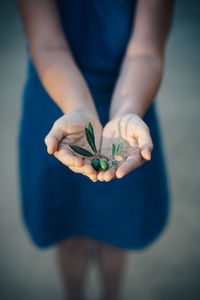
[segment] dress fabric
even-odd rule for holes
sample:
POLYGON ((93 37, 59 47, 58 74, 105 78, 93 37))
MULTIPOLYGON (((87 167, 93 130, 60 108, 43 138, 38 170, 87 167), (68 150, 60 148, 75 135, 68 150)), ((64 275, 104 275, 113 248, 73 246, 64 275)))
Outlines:
MULTIPOLYGON (((28 59, 27 78, 24 89, 22 117, 19 132, 19 165, 23 218, 32 240, 38 247, 46 247, 66 239, 74 237, 87 237, 117 247, 125 249, 141 249, 153 242, 163 230, 168 220, 169 202, 168 188, 165 165, 155 104, 151 105, 144 118, 150 130, 154 145, 152 160, 121 179, 116 179, 110 182, 92 182, 86 177, 80 174, 75 174, 51 155, 47 153, 44 139, 55 121, 62 116, 62 112, 46 92, 41 83, 30 59, 28 59)), ((130 35, 132 24, 134 18, 135 2, 127 0, 68 0, 58 2, 61 21, 63 29, 77 64, 88 84, 103 126, 106 124, 113 90, 130 35)))

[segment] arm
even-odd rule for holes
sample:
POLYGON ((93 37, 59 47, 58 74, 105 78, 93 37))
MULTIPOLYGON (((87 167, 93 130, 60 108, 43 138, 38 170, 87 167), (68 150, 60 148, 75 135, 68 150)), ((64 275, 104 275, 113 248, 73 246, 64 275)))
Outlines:
POLYGON ((86 109, 96 115, 96 110, 93 101, 86 83, 75 63, 66 40, 63 33, 59 19, 56 3, 54 0, 17 0, 18 8, 22 21, 24 29, 28 42, 30 55, 41 81, 46 90, 51 97, 61 109, 65 113, 78 109, 86 109))
POLYGON ((17 0, 18 8, 23 24, 29 47, 30 55, 40 79, 44 87, 50 96, 60 108, 63 112, 64 116, 57 120, 50 131, 45 140, 49 154, 53 154, 64 164, 69 167, 72 171, 86 175, 95 181, 97 174, 91 166, 89 161, 77 156, 68 145, 73 144, 87 148, 87 145, 84 133, 84 128, 92 121, 96 136, 96 145, 99 150, 100 145, 102 129, 95 106, 87 85, 74 60, 62 30, 55 0, 17 0))
POLYGON ((158 91, 160 85, 163 72, 164 54, 166 42, 172 19, 174 0, 139 0, 137 6, 135 23, 122 66, 118 81, 117 82, 113 96, 110 112, 111 119, 116 116, 132 112, 142 117, 154 99, 158 91))
POLYGON ((138 0, 136 14, 136 18, 130 39, 113 95, 110 110, 110 120, 103 130, 102 151, 105 155, 110 156, 110 144, 119 144, 122 140, 124 145, 122 152, 123 160, 117 170, 111 169, 105 172, 100 172, 97 179, 108 181, 115 177, 120 178, 142 165, 144 161, 151 159, 151 153, 153 146, 149 129, 141 118, 142 118, 156 95, 161 81, 163 70, 164 50, 172 18, 173 4, 174 0, 138 0))

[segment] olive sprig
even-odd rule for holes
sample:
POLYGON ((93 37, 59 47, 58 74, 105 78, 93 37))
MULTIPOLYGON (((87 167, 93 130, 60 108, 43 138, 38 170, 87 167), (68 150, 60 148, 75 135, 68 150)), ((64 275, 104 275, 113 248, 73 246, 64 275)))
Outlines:
POLYGON ((123 146, 123 142, 120 142, 117 147, 117 148, 116 150, 116 145, 114 144, 112 144, 112 148, 111 153, 112 151, 112 166, 113 164, 114 169, 118 169, 118 164, 117 162, 121 161, 123 159, 121 155, 120 156, 123 146))
MULTIPOLYGON (((80 155, 88 157, 94 157, 94 158, 91 164, 96 171, 100 169, 104 171, 108 169, 109 165, 108 160, 109 162, 109 158, 97 151, 97 149, 95 143, 95 139, 94 130, 92 125, 89 121, 88 127, 85 127, 85 131, 86 139, 92 151, 92 152, 89 151, 79 146, 73 145, 69 145, 72 150, 80 155), (103 160, 101 159, 104 158, 103 160)), ((111 162, 112 160, 112 166, 117 170, 118 166, 117 162, 122 160, 123 159, 120 155, 123 147, 123 143, 121 142, 118 146, 116 151, 116 145, 112 144, 112 157, 111 162), (115 153, 115 151, 116 152, 116 156, 115 153)))
POLYGON ((93 153, 81 147, 74 145, 69 145, 72 149, 74 151, 79 154, 83 156, 90 157, 100 158, 99 157, 99 153, 97 151, 95 143, 95 139, 93 127, 91 123, 88 124, 88 129, 86 126, 85 130, 85 133, 87 141, 93 152, 93 153))

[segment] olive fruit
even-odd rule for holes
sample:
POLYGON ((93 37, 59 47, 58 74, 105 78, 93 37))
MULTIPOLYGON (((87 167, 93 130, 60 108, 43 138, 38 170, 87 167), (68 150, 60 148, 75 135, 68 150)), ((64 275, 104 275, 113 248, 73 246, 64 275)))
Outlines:
POLYGON ((100 164, 99 160, 95 159, 94 159, 91 164, 92 166, 96 171, 99 170, 100 166, 100 164))
POLYGON ((106 171, 109 167, 109 165, 107 161, 105 160, 101 160, 100 163, 101 170, 106 171))

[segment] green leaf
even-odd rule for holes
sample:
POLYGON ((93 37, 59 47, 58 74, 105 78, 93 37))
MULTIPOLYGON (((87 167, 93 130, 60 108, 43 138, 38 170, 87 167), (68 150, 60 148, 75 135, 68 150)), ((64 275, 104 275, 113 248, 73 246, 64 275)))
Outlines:
POLYGON ((115 152, 116 148, 115 144, 112 144, 112 157, 114 157, 115 152))
POLYGON ((81 155, 88 157, 94 157, 94 155, 90 152, 86 150, 85 149, 75 145, 69 145, 72 150, 81 155))
POLYGON ((93 141, 93 139, 91 133, 88 128, 85 128, 85 132, 86 138, 88 142, 88 143, 93 151, 94 151, 95 155, 97 152, 96 147, 93 141))
POLYGON ((120 143, 117 148, 117 155, 120 155, 123 147, 123 142, 120 142, 120 143))
POLYGON ((90 131, 92 139, 93 139, 93 143, 95 144, 95 139, 93 127, 90 121, 88 125, 88 130, 90 131))
POLYGON ((118 164, 116 162, 112 161, 112 164, 115 170, 119 169, 118 168, 118 164))

